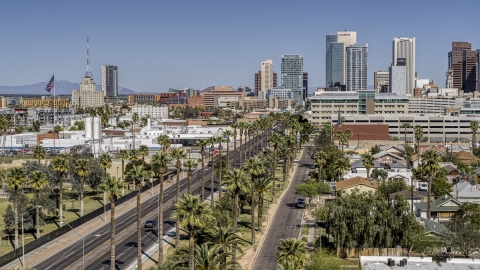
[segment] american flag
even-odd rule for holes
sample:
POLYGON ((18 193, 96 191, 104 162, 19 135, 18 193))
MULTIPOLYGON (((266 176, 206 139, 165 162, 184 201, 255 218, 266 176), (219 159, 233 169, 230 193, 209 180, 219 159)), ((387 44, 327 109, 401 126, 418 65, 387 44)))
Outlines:
POLYGON ((50 91, 54 86, 54 74, 46 86, 45 90, 48 92, 50 92, 50 91))

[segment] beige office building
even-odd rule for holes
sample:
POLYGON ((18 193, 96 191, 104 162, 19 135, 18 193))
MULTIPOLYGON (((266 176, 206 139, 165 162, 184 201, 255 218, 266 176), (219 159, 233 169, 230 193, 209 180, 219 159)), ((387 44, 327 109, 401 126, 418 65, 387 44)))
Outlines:
POLYGON ((377 71, 375 72, 374 73, 374 89, 378 92, 380 92, 382 85, 386 85, 389 84, 389 71, 377 71))
POLYGON ((346 66, 347 68, 347 63, 346 48, 349 46, 355 45, 356 43, 356 32, 352 31, 337 31, 337 41, 338 43, 342 43, 344 44, 343 55, 344 62, 343 67, 343 72, 344 76, 343 80, 343 84, 346 84, 347 77, 346 66))
POLYGON ((97 91, 95 82, 94 82, 93 78, 86 76, 80 84, 80 90, 72 90, 72 98, 71 102, 72 104, 72 108, 92 108, 99 107, 104 105, 104 95, 103 91, 97 91))
POLYGON ((221 97, 238 97, 238 100, 243 100, 245 96, 245 93, 243 92, 234 91, 231 86, 214 86, 214 87, 211 91, 207 92, 202 92, 201 95, 204 99, 204 103, 205 107, 218 107, 218 99, 221 97))

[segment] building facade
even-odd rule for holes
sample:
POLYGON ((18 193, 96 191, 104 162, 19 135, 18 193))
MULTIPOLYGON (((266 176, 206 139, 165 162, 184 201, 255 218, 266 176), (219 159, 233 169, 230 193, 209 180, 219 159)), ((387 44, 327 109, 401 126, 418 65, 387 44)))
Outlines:
POLYGON ((215 107, 219 106, 217 101, 219 97, 224 97, 229 96, 238 97, 238 100, 243 100, 245 97, 245 93, 243 92, 234 91, 231 86, 215 86, 213 90, 206 92, 202 92, 200 96, 204 98, 204 103, 205 107, 215 107))
POLYGON ((356 91, 367 90, 367 77, 368 55, 368 45, 364 46, 355 45, 351 45, 346 48, 346 81, 347 91, 356 91))
POLYGON ((293 94, 291 89, 287 89, 279 87, 276 87, 276 88, 269 90, 266 94, 266 99, 267 99, 271 96, 278 99, 292 99, 293 94))
POLYGON ((405 95, 407 94, 406 89, 407 91, 407 75, 406 66, 393 66, 389 67, 389 91, 390 93, 394 93, 400 95, 405 95))
POLYGON ((337 34, 326 34, 326 87, 329 88, 333 87, 336 85, 346 85, 346 47, 356 44, 356 32, 350 31, 338 31, 337 34))
POLYGON ((325 92, 309 97, 311 104, 311 122, 317 125, 321 125, 331 121, 331 116, 340 112, 342 114, 385 114, 408 113, 408 97, 404 96, 400 96, 393 94, 386 94, 378 93, 374 90, 368 90, 364 91, 359 91, 355 92, 351 91, 347 92, 325 92))
POLYGON ((55 99, 55 108, 54 106, 54 102, 53 98, 51 99, 37 99, 39 98, 25 99, 26 98, 22 99, 22 107, 25 108, 39 108, 64 109, 68 109, 71 102, 67 99, 55 99))
POLYGON ((166 106, 162 106, 142 105, 136 105, 131 107, 132 111, 130 112, 134 113, 138 113, 139 117, 143 117, 148 115, 153 119, 167 119, 168 117, 168 107, 166 106))
POLYGON ((477 85, 477 74, 476 70, 477 60, 477 52, 471 49, 471 44, 467 42, 452 42, 452 50, 448 54, 448 69, 453 71, 453 87, 463 90, 466 92, 475 92, 477 85))
POLYGON ((392 42, 392 62, 391 66, 406 66, 406 86, 405 93, 410 96, 412 96, 414 92, 415 86, 415 74, 416 70, 415 61, 415 38, 394 38, 392 42))
POLYGON ((389 71, 379 71, 381 70, 374 72, 374 89, 378 91, 376 92, 380 92, 382 88, 382 85, 386 85, 389 84, 389 71))
POLYGON ((80 84, 80 89, 72 91, 71 101, 72 107, 77 109, 82 108, 92 108, 99 107, 104 105, 104 92, 96 90, 96 85, 93 78, 86 76, 80 84))
POLYGON ((129 95, 128 98, 128 103, 151 103, 160 102, 160 94, 138 94, 136 95, 129 95))
POLYGON ((278 82, 277 73, 273 72, 273 61, 271 60, 261 61, 261 70, 258 71, 254 76, 254 96, 258 96, 258 92, 261 91, 265 91, 272 88, 276 87, 278 82), (270 79, 270 74, 271 76, 271 82, 270 79))
POLYGON ((291 89, 293 94, 293 98, 296 102, 297 105, 303 105, 303 99, 304 93, 303 84, 303 56, 291 54, 292 55, 282 55, 281 71, 281 75, 282 87, 287 89, 291 89))
POLYGON ((109 65, 105 65, 101 67, 102 75, 102 91, 104 92, 104 96, 108 98, 115 97, 119 96, 118 95, 118 70, 117 66, 109 65))
POLYGON ((306 100, 308 96, 308 72, 303 72, 303 80, 304 96, 304 100, 306 100))

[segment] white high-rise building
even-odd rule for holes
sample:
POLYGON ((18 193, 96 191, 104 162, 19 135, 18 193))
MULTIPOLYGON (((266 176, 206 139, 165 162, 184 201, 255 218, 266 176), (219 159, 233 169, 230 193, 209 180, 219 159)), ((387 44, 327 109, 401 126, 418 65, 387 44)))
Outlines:
POLYGON ((368 55, 368 44, 364 46, 356 45, 347 46, 346 51, 346 85, 347 91, 352 91, 367 90, 367 77, 368 55))
POLYGON ((412 96, 414 92, 415 84, 415 38, 393 38, 392 57, 392 66, 406 66, 406 88, 405 93, 410 96, 412 96))
POLYGON ((406 66, 391 66, 389 69, 389 84, 390 92, 399 95, 406 95, 406 77, 407 79, 406 72, 406 66))
POLYGON ((270 59, 266 60, 261 62, 261 89, 259 90, 266 92, 274 87, 273 84, 273 61, 270 59))

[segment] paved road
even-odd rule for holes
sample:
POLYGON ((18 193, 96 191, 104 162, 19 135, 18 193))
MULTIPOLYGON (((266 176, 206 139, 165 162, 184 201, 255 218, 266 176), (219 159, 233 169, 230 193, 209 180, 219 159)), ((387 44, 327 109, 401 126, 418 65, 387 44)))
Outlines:
MULTIPOLYGON (((136 242, 136 207, 129 211, 120 217, 116 218, 116 261, 117 269, 126 269, 136 258, 137 251, 136 242)), ((85 239, 85 269, 108 269, 110 265, 110 225, 108 222, 105 226, 91 233, 91 235, 101 235, 97 237, 93 236, 85 239)), ((33 266, 37 269, 82 269, 82 241, 80 240, 47 259, 40 262, 33 266)), ((175 223, 169 219, 172 209, 173 200, 176 193, 176 189, 175 184, 165 190, 164 197, 164 234, 175 226, 175 223)), ((157 220, 157 201, 158 197, 155 195, 142 204, 142 224, 148 219, 157 220)), ((143 229, 142 245, 144 253, 157 242, 157 235, 156 230, 148 229, 143 229)), ((194 194, 200 194, 201 169, 194 172, 192 179, 192 189, 194 194)), ((206 167, 205 180, 205 197, 209 199, 210 193, 211 167, 206 167)), ((187 187, 187 178, 181 181, 180 189, 184 193, 187 187)), ((230 163, 233 163, 233 149, 231 149, 230 158, 230 163)), ((142 193, 142 196, 151 196, 149 191, 142 193)), ((214 187, 214 191, 217 191, 217 184, 215 180, 214 187)), ((172 177, 174 182, 176 177, 172 177)))
POLYGON ((288 238, 297 238, 300 232, 301 220, 304 210, 295 208, 296 201, 300 196, 296 194, 294 188, 296 184, 302 183, 308 179, 308 165, 314 163, 308 156, 307 151, 303 151, 302 157, 298 163, 297 169, 292 181, 293 182, 283 197, 279 205, 276 213, 272 221, 273 223, 265 237, 264 243, 259 252, 256 262, 252 269, 256 270, 277 269, 276 249, 281 239, 288 238))

